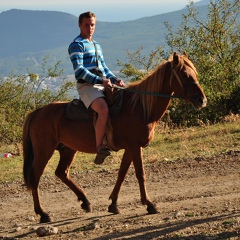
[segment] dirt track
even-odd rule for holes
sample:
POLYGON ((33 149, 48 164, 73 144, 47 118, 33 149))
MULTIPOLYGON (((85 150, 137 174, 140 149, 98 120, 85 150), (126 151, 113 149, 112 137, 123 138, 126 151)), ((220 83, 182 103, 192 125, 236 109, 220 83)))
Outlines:
MULTIPOLYGON (((58 234, 41 238, 42 239, 182 239, 204 239, 208 240, 217 239, 240 239, 240 151, 232 151, 213 158, 184 159, 171 162, 154 162, 146 166, 147 182, 147 188, 149 196, 157 205, 159 213, 152 215, 147 214, 146 207, 140 204, 138 184, 134 174, 133 166, 131 167, 120 193, 119 202, 119 207, 121 214, 115 215, 108 213, 107 209, 110 202, 108 198, 116 181, 117 171, 104 171, 104 164, 98 172, 76 173, 72 177, 84 188, 93 207, 93 213, 85 213, 81 208, 75 195, 62 183, 54 177, 43 177, 40 184, 42 205, 51 214, 53 221, 50 225, 58 228, 58 234)), ((39 218, 34 214, 32 198, 20 181, 18 182, 0 184, 0 216, 1 220, 0 231, 0 239, 41 239, 37 235, 35 230, 40 226, 46 226, 46 224, 38 224, 39 218)))

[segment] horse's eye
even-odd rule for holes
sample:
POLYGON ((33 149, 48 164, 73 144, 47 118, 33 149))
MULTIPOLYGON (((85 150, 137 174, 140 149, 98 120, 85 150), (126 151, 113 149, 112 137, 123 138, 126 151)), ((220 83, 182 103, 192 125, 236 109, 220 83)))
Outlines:
POLYGON ((183 75, 184 80, 185 79, 189 77, 188 76, 185 72, 183 75))

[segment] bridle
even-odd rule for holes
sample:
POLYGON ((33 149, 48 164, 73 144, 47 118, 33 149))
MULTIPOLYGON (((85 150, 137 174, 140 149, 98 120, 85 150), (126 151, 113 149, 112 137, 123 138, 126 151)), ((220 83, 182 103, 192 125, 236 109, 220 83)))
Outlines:
POLYGON ((173 65, 173 60, 171 63, 171 70, 173 74, 172 75, 170 79, 170 87, 172 87, 172 83, 173 75, 175 76, 182 90, 183 96, 184 97, 187 99, 191 99, 191 98, 187 96, 186 86, 193 85, 199 85, 199 82, 192 82, 184 84, 182 82, 178 74, 177 73, 176 69, 173 65))

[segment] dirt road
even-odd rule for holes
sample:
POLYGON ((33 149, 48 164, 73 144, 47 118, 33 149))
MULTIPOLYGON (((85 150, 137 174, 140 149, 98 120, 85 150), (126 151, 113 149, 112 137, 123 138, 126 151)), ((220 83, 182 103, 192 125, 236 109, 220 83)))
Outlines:
POLYGON ((174 239, 204 239, 208 240, 217 239, 240 239, 240 151, 232 151, 215 157, 177 160, 173 162, 155 162, 146 165, 147 185, 148 195, 157 206, 160 213, 152 215, 147 214, 146 207, 141 204, 139 196, 139 188, 132 165, 120 193, 119 204, 120 214, 116 215, 108 213, 107 209, 110 202, 108 198, 116 181, 117 171, 113 170, 109 171, 105 170, 104 165, 100 167, 98 171, 81 172, 73 174, 73 178, 83 187, 93 207, 93 213, 85 213, 81 208, 76 196, 62 183, 55 177, 43 177, 40 184, 42 205, 50 213, 54 221, 49 224, 39 224, 39 219, 34 212, 31 194, 27 192, 21 179, 17 182, 0 184, 0 239, 40 239, 37 235, 35 230, 40 226, 52 226, 58 228, 58 233, 41 239, 174 239))

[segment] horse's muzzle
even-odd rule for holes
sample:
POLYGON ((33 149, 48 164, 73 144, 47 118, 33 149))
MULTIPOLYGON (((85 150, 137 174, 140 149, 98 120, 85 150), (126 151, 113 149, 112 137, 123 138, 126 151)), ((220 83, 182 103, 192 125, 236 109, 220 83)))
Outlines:
POLYGON ((191 101, 195 108, 199 110, 200 109, 206 107, 207 103, 207 98, 202 96, 197 97, 191 98, 191 101))

